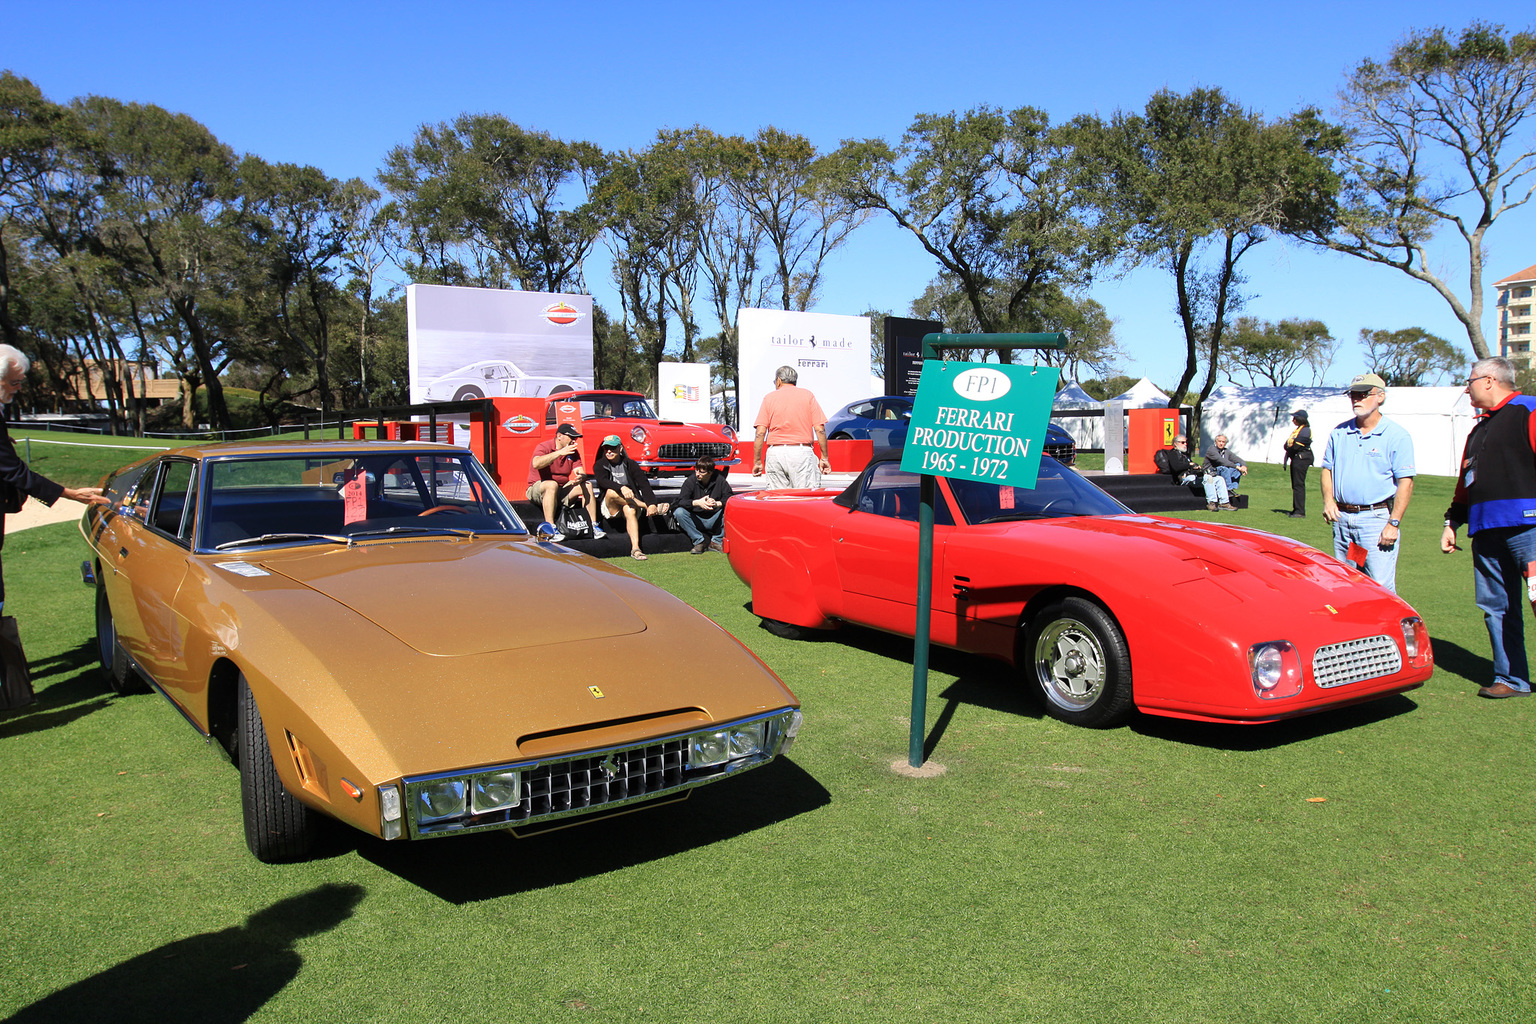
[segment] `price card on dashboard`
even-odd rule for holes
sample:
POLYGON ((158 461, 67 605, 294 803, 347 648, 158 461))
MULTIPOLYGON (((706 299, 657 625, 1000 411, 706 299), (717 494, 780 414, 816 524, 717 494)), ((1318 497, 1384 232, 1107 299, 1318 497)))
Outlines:
POLYGON ((349 525, 367 518, 367 477, 360 464, 354 464, 345 474, 342 487, 342 495, 344 502, 344 523, 349 525))
POLYGON ((1036 485, 1042 448, 1059 379, 1059 369, 1052 367, 977 363, 926 359, 916 395, 901 465, 908 472, 977 480, 1030 489, 1036 485))

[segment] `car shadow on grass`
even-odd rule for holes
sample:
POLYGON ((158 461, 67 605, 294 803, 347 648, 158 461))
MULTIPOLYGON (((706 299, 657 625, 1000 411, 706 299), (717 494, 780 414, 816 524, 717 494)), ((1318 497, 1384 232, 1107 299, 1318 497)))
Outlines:
POLYGON ((1141 735, 1164 740, 1222 750, 1250 752, 1271 749, 1372 725, 1414 711, 1419 705, 1407 695, 1399 694, 1371 701, 1267 724, 1234 724, 1197 722, 1137 713, 1129 723, 1129 728, 1141 735))
POLYGON ((325 884, 252 913, 243 924, 174 940, 58 990, 19 1010, 7 1021, 17 1024, 69 1021, 124 1020, 151 1020, 168 1024, 232 1024, 249 1019, 298 975, 304 961, 294 947, 301 939, 331 930, 348 918, 367 890, 355 884, 325 884))
POLYGON ((521 839, 503 831, 412 842, 388 842, 360 836, 356 851, 365 859, 446 901, 461 905, 569 883, 733 839, 830 804, 832 794, 790 759, 781 759, 743 775, 693 790, 688 799, 662 806, 641 806, 636 811, 597 821, 581 822, 570 827, 521 839))
POLYGON ((81 670, 82 666, 73 666, 74 675, 43 686, 38 683, 46 676, 57 676, 66 670, 61 659, 52 659, 57 663, 43 673, 36 672, 36 664, 32 665, 36 701, 19 708, 0 711, 0 739, 40 732, 69 724, 112 705, 113 700, 93 667, 81 670))

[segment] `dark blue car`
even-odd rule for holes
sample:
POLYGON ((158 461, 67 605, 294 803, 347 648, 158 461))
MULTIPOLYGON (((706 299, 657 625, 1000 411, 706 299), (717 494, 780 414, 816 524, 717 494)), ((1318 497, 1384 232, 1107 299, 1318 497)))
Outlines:
MULTIPOLYGON (((904 445, 912 408, 912 399, 901 396, 883 396, 850 403, 829 417, 826 426, 827 437, 831 440, 845 439, 872 440, 876 450, 904 445)), ((1052 422, 1048 427, 1044 447, 1044 452, 1065 465, 1074 465, 1076 456, 1075 440, 1064 430, 1052 422)))

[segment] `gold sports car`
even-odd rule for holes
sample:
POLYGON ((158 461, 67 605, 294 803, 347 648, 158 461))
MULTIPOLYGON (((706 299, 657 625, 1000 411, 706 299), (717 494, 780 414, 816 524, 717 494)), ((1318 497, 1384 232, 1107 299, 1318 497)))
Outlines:
POLYGON ((113 504, 89 508, 80 526, 92 552, 82 574, 94 588, 101 670, 120 693, 151 686, 239 767, 247 845, 264 862, 304 857, 321 814, 386 840, 430 838, 493 829, 532 832, 688 796, 691 789, 766 763, 788 750, 802 721, 796 697, 755 655, 705 616, 630 573, 563 547, 534 540, 481 465, 468 450, 437 444, 358 442, 226 443, 177 449, 129 465, 104 481, 113 504))

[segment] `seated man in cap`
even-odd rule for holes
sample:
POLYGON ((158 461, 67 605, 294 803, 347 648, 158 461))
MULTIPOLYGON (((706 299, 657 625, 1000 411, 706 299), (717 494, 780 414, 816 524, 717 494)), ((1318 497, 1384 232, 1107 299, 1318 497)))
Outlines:
POLYGON ((723 508, 733 492, 731 486, 724 476, 717 472, 714 460, 707 456, 701 456, 696 461, 693 475, 684 481, 673 509, 673 517, 678 526, 692 540, 691 554, 701 554, 711 549, 721 550, 719 538, 723 535, 723 508))
POLYGON ((539 539, 557 542, 565 539, 554 525, 557 507, 562 503, 584 504, 591 519, 595 539, 602 539, 606 534, 598 525, 597 503, 591 480, 581 465, 577 442, 581 435, 579 430, 569 422, 559 426, 554 437, 538 445, 533 451, 528 480, 527 501, 541 507, 545 520, 537 529, 539 539))
POLYGON ((644 561, 647 557, 641 550, 639 532, 639 516, 666 515, 669 505, 658 502, 642 468, 628 456, 618 435, 608 435, 602 442, 594 468, 603 514, 606 518, 617 519, 622 515, 631 544, 631 558, 644 561))

